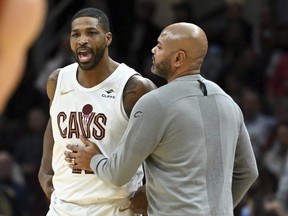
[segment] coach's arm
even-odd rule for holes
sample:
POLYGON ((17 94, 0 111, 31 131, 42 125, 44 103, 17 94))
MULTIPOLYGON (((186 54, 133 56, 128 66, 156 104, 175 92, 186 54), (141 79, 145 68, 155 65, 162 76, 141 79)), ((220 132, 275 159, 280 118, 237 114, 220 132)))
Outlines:
POLYGON ((237 143, 235 155, 235 159, 234 166, 232 184, 233 206, 235 208, 249 189, 258 176, 258 171, 256 162, 252 147, 248 133, 248 132, 243 122, 241 127, 239 137, 237 143))

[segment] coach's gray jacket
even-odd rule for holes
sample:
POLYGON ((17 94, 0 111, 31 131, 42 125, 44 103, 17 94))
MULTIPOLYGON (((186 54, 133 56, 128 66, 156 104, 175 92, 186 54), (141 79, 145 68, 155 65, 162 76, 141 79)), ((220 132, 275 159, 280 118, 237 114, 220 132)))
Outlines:
POLYGON ((94 156, 90 164, 95 173, 101 178, 118 186, 125 184, 130 180, 141 163, 145 161, 147 195, 149 203, 148 216, 174 216, 178 215, 185 216, 233 216, 233 209, 240 201, 258 176, 258 171, 249 136, 244 123, 242 112, 236 103, 218 86, 214 83, 205 79, 199 75, 187 75, 179 78, 158 89, 152 91, 143 96, 137 103, 132 112, 127 130, 117 149, 110 158, 105 158, 101 155, 94 156))

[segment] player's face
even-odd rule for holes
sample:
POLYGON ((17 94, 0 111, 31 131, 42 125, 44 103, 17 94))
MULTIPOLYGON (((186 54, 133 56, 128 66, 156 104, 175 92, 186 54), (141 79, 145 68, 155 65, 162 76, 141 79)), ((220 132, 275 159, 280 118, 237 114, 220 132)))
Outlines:
POLYGON ((72 23, 71 27, 70 42, 71 49, 73 53, 75 59, 78 63, 80 68, 84 70, 91 70, 96 67, 103 57, 107 49, 108 45, 107 41, 108 41, 111 34, 110 32, 105 32, 102 28, 97 19, 89 17, 82 17, 75 19, 72 23))

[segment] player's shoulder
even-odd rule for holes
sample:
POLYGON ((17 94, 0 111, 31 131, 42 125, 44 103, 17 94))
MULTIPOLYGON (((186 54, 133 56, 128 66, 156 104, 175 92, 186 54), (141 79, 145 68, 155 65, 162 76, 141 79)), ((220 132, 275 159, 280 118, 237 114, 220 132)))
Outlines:
POLYGON ((77 64, 75 63, 71 63, 73 64, 70 64, 62 68, 58 68, 51 72, 48 78, 48 82, 52 82, 57 83, 58 78, 60 73, 60 71, 66 71, 70 72, 71 68, 72 70, 77 68, 77 64))
POLYGON ((130 77, 125 86, 123 92, 123 100, 124 108, 128 117, 130 114, 134 106, 139 99, 140 98, 147 93, 157 88, 155 84, 150 80, 141 76, 140 74, 135 74, 130 77))
POLYGON ((61 70, 61 68, 59 68, 57 69, 53 71, 52 71, 47 80, 46 84, 46 88, 47 94, 50 100, 52 101, 54 97, 55 92, 57 84, 58 77, 61 70))
POLYGON ((127 83, 125 87, 126 90, 131 89, 136 89, 140 91, 143 91, 148 92, 157 88, 157 86, 149 79, 144 77, 139 74, 134 74, 136 75, 132 75, 127 82, 127 83))
POLYGON ((50 73, 49 77, 48 78, 48 82, 50 82, 57 83, 58 77, 60 72, 62 68, 58 68, 56 69, 50 73))

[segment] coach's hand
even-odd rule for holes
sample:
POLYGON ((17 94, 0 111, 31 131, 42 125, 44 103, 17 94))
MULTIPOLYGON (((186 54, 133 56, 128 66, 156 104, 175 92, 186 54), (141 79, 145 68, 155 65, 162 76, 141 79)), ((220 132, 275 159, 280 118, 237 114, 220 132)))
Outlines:
POLYGON ((90 162, 93 156, 97 154, 101 154, 101 152, 97 145, 82 136, 80 138, 83 143, 86 146, 82 147, 81 147, 69 144, 66 146, 68 150, 72 150, 70 151, 64 151, 65 159, 69 164, 69 167, 73 169, 80 169, 89 171, 93 171, 90 167, 90 162))

